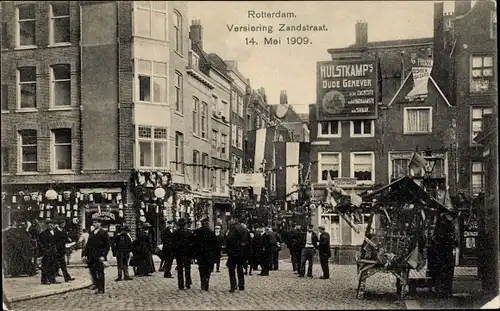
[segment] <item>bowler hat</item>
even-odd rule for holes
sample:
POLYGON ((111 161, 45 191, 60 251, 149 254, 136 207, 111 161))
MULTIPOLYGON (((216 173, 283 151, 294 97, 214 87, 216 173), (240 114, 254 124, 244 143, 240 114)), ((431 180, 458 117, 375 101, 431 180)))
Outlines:
POLYGON ((318 229, 326 230, 324 229, 326 228, 322 225, 321 225, 317 227, 319 228, 318 229))
POLYGON ((178 220, 177 223, 178 226, 185 226, 186 224, 185 220, 182 218, 178 220))

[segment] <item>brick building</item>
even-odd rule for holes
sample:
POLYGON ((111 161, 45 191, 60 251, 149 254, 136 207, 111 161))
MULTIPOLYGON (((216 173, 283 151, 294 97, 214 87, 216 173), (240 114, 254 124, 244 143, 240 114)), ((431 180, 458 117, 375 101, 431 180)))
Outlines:
MULTIPOLYGON (((171 156, 169 150, 174 148, 175 133, 170 126, 171 112, 182 99, 183 80, 173 78, 184 74, 187 63, 171 57, 171 49, 188 59, 188 29, 186 25, 187 6, 181 2, 93 2, 89 1, 47 2, 7 2, 2 2, 2 161, 3 207, 25 212, 24 217, 66 217, 76 233, 81 228, 90 226, 92 216, 100 214, 108 218, 108 224, 124 222, 131 227, 133 234, 138 218, 144 217, 155 226, 159 225, 160 216, 171 210, 167 203, 155 198, 154 190, 158 187, 167 187, 171 156)), ((114 226, 106 226, 111 232, 114 226)))
MULTIPOLYGON (((454 185, 449 176, 454 176, 454 171, 449 168, 451 145, 455 138, 455 110, 434 75, 440 71, 432 64, 434 39, 429 38, 375 42, 368 42, 368 24, 359 21, 356 27, 356 44, 346 48, 329 49, 334 64, 362 64, 374 69, 376 75, 363 77, 371 81, 364 84, 371 86, 356 94, 370 94, 369 99, 357 102, 373 103, 368 109, 337 110, 333 113, 329 112, 319 97, 317 104, 310 105, 311 151, 311 160, 318 160, 311 173, 316 198, 322 198, 324 189, 330 176, 334 183, 350 191, 360 193, 387 183, 403 174, 409 173, 415 176, 423 175, 423 172, 406 172, 412 153, 416 151, 433 160, 434 165, 433 176, 452 189, 454 185), (419 84, 414 81, 412 71, 419 63, 431 64, 427 72, 432 72, 422 90, 423 96, 409 96, 419 84)), ((335 248, 346 250, 362 243, 362 237, 357 234, 334 212, 319 207, 313 218, 313 224, 323 224, 330 231, 331 245, 335 248)), ((340 257, 347 256, 350 261, 354 251, 342 251, 340 257)), ((346 96, 354 96, 351 89, 346 96)), ((345 101, 349 103, 352 97, 346 97, 345 101)), ((366 226, 363 218, 359 225, 366 226)))

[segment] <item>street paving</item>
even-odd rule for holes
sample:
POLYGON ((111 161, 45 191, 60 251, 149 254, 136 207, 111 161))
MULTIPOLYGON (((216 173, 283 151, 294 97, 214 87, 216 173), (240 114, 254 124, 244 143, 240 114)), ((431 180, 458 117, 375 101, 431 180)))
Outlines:
POLYGON ((280 262, 280 271, 271 271, 269 278, 255 275, 245 277, 246 284, 244 292, 229 293, 229 280, 227 270, 221 262, 221 272, 212 274, 210 292, 201 291, 197 265, 192 266, 193 285, 190 290, 178 291, 176 278, 166 280, 161 272, 157 272, 151 277, 134 278, 134 280, 125 282, 113 282, 116 275, 116 267, 106 268, 106 295, 95 295, 93 290, 86 289, 25 301, 13 303, 12 310, 163 310, 273 310, 362 309, 404 309, 404 302, 398 300, 395 294, 395 278, 384 274, 369 279, 367 283, 367 299, 359 300, 355 298, 356 286, 356 266, 330 265, 332 279, 328 280, 319 279, 322 270, 317 263, 314 268, 314 278, 299 278, 292 271, 290 263, 280 262))

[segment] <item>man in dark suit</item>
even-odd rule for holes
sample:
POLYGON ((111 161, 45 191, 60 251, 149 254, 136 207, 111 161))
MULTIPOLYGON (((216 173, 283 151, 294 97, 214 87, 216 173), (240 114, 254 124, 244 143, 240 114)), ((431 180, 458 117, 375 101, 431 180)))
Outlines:
POLYGON ((179 290, 189 289, 192 283, 191 276, 192 241, 192 237, 190 232, 185 228, 186 224, 185 220, 181 218, 177 223, 178 229, 174 232, 172 238, 173 244, 172 251, 173 249, 173 254, 176 260, 178 285, 179 290))
POLYGON ((52 220, 48 219, 45 222, 48 228, 40 233, 39 242, 39 247, 40 253, 42 257, 41 276, 41 283, 46 285, 53 284, 60 284, 56 280, 57 265, 58 259, 57 238, 56 234, 52 220))
POLYGON ((133 279, 129 275, 128 267, 129 265, 130 252, 132 251, 132 242, 131 238, 126 231, 125 232, 120 224, 116 228, 116 234, 114 237, 114 242, 112 248, 113 256, 116 257, 117 262, 118 278, 114 281, 122 281, 122 274, 125 281, 133 279))
POLYGON ((258 227, 254 230, 252 237, 251 235, 251 240, 252 256, 250 262, 250 268, 249 275, 252 275, 252 271, 257 271, 260 264, 262 269, 262 265, 261 261, 262 257, 262 251, 263 247, 262 238, 262 228, 258 227))
POLYGON ((110 241, 108 233, 100 227, 102 221, 99 217, 93 220, 94 230, 90 234, 86 247, 83 252, 83 259, 87 261, 88 267, 93 280, 94 280, 97 290, 95 294, 105 294, 105 282, 104 265, 103 263, 110 247, 110 241))
POLYGON ((277 250, 277 237, 271 230, 270 226, 267 226, 263 235, 263 239, 262 270, 259 275, 264 276, 269 276, 269 271, 273 269, 274 257, 277 250))
POLYGON ((276 240, 276 247, 272 255, 272 264, 270 269, 273 270, 278 270, 279 268, 279 253, 281 250, 281 243, 282 239, 281 235, 277 232, 277 228, 274 228, 270 230, 270 234, 274 236, 272 240, 276 240))
POLYGON ((245 285, 244 274, 245 254, 250 242, 248 238, 250 233, 233 217, 230 220, 230 226, 226 238, 226 243, 228 258, 227 264, 230 281, 230 291, 228 292, 234 293, 238 285, 239 291, 243 291, 245 285), (237 281, 236 278, 236 272, 237 274, 237 281))
POLYGON ((60 220, 58 225, 56 225, 55 234, 57 241, 57 245, 58 259, 57 257, 58 270, 61 269, 65 282, 76 280, 71 277, 67 270, 66 257, 66 243, 71 242, 71 240, 65 227, 66 223, 65 220, 60 220))
POLYGON ((305 271, 305 265, 308 260, 308 265, 307 276, 311 278, 313 277, 312 272, 313 268, 313 264, 315 252, 318 244, 318 238, 317 234, 313 230, 313 225, 309 224, 306 234, 305 244, 302 250, 299 277, 304 277, 305 271))
POLYGON ((321 266, 323 272, 323 276, 319 278, 324 279, 329 279, 330 274, 329 271, 329 258, 331 257, 330 240, 330 235, 325 231, 325 227, 323 226, 319 226, 318 228, 320 233, 318 247, 319 258, 321 266))
POLYGON ((170 219, 166 225, 164 229, 161 233, 162 246, 163 262, 162 268, 164 272, 164 278, 172 278, 171 270, 174 257, 172 251, 173 239, 172 241, 173 233, 173 223, 170 219))
POLYGON ((286 235, 286 239, 285 243, 286 243, 291 255, 292 267, 294 272, 299 270, 300 260, 300 258, 297 258, 297 251, 296 251, 298 244, 298 233, 297 226, 294 224, 292 228, 288 231, 286 235))
POLYGON ((221 232, 221 226, 217 225, 216 227, 215 225, 215 234, 217 239, 218 245, 218 249, 216 255, 216 259, 215 264, 216 272, 220 272, 220 262, 222 255, 222 251, 225 247, 225 239, 221 232))
POLYGON ((209 290, 210 275, 213 269, 219 250, 219 242, 218 242, 214 232, 210 230, 209 225, 209 220, 204 218, 201 222, 201 227, 195 230, 193 238, 194 244, 195 256, 194 256, 197 261, 199 267, 199 271, 201 283, 201 289, 207 291, 209 290))

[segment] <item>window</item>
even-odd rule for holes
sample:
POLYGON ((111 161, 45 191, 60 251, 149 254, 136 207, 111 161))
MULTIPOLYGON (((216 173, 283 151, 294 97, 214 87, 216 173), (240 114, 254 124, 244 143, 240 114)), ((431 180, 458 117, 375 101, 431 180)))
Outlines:
POLYGON ((167 158, 168 137, 167 132, 167 128, 161 127, 138 126, 139 160, 139 167, 158 168, 164 168, 168 167, 167 158))
POLYGON ((1 111, 7 111, 9 110, 8 105, 8 85, 6 84, 2 84, 1 87, 1 111))
POLYGON ((138 90, 137 94, 139 95, 138 101, 143 102, 150 102, 166 104, 167 102, 167 63, 154 62, 143 60, 137 60, 137 66, 138 78, 137 82, 138 86, 138 90))
POLYGON ((491 18, 490 16, 491 21, 490 26, 491 24, 490 34, 490 38, 492 39, 496 39, 497 37, 497 16, 496 11, 491 11, 491 18))
POLYGON ((229 114, 228 103, 225 101, 221 101, 222 103, 221 113, 221 117, 225 118, 223 119, 229 120, 228 116, 229 114))
POLYGON ((478 195, 478 194, 483 192, 484 190, 484 178, 483 163, 480 161, 473 161, 472 164, 472 172, 471 176, 472 192, 473 195, 478 195))
POLYGON ((227 135, 221 133, 220 151, 221 158, 226 159, 227 157, 227 135))
POLYGON ((471 80, 470 91, 474 93, 479 93, 491 91, 495 88, 495 81, 493 73, 493 56, 472 56, 471 80))
POLYGON ((52 3, 50 13, 50 36, 51 44, 65 43, 70 42, 70 22, 69 3, 60 2, 62 3, 52 3))
POLYGON ((194 184, 197 185, 201 184, 200 183, 199 168, 200 155, 199 151, 194 150, 193 153, 193 161, 192 159, 193 167, 193 175, 192 179, 194 184))
POLYGON ((231 94, 231 106, 232 112, 236 113, 236 114, 238 113, 237 100, 237 96, 238 96, 236 91, 234 89, 231 94))
POLYGON ((23 130, 19 132, 20 143, 20 147, 19 154, 21 155, 20 162, 20 172, 37 172, 37 130, 23 130))
MULTIPOLYGON (((432 172, 430 176, 432 178, 445 178, 446 176, 446 172, 447 172, 445 164, 446 164, 445 157, 446 156, 438 157, 434 156, 428 157, 424 156, 424 157, 429 163, 432 168, 432 172)), ((416 176, 422 176, 420 175, 425 174, 425 169, 424 168, 421 173, 417 172, 416 176)))
POLYGON ((341 169, 340 165, 341 161, 341 153, 329 153, 325 152, 323 153, 319 153, 318 171, 321 172, 320 178, 320 182, 324 181, 328 181, 328 176, 332 180, 341 176, 341 169))
POLYGON ((176 71, 176 75, 175 88, 176 88, 175 99, 176 110, 181 113, 183 113, 183 78, 182 74, 176 71))
POLYGON ((240 95, 238 95, 238 115, 242 117, 242 118, 244 117, 244 113, 243 112, 244 108, 243 97, 240 95))
POLYGON ((237 146, 239 149, 243 149, 243 129, 242 127, 238 127, 237 136, 237 146))
POLYGON ((184 137, 182 133, 176 131, 175 136, 175 153, 176 171, 181 174, 184 174, 184 137))
POLYGON ((1 150, 1 167, 2 173, 8 173, 10 168, 9 159, 9 151, 7 147, 2 147, 1 150))
POLYGON ((409 134, 432 133, 432 107, 420 107, 416 108, 412 107, 413 108, 404 108, 404 134, 409 134))
POLYGON ((373 137, 374 135, 374 121, 372 120, 356 120, 350 122, 350 126, 351 130, 350 131, 351 137, 373 137))
POLYGON ((36 12, 34 3, 30 4, 17 5, 17 18, 18 22, 17 33, 17 47, 30 46, 36 46, 36 38, 35 34, 36 24, 35 12, 36 12))
POLYGON ((71 106, 71 78, 70 65, 66 64, 60 64, 51 66, 51 72, 52 88, 51 93, 53 106, 71 106))
POLYGON ((166 15, 166 2, 162 1, 135 1, 136 5, 136 11, 134 15, 134 19, 135 35, 147 37, 159 40, 166 41, 166 24, 167 20, 166 15))
POLYGON ((394 179, 402 177, 408 174, 408 168, 410 160, 410 159, 406 158, 395 158, 391 160, 391 175, 390 177, 394 179))
POLYGON ((225 170, 221 170, 220 173, 220 191, 221 193, 225 193, 226 191, 226 175, 227 171, 225 170))
POLYGON ((178 11, 174 11, 174 28, 175 34, 174 43, 175 51, 182 54, 183 50, 182 31, 182 16, 178 11))
POLYGON ((194 134, 199 135, 200 133, 199 121, 199 117, 200 103, 198 98, 194 97, 193 98, 193 121, 192 119, 193 125, 193 132, 194 134))
POLYGON ((36 108, 36 67, 22 67, 18 69, 18 108, 36 108))
POLYGON ((217 116, 218 112, 218 97, 214 95, 212 97, 212 114, 213 116, 217 116))
POLYGON ((482 130, 483 126, 483 117, 484 115, 488 115, 493 113, 492 108, 476 107, 478 108, 472 108, 471 117, 471 144, 475 144, 474 139, 481 130, 482 130))
POLYGON ((217 157, 219 156, 218 151, 218 131, 214 130, 212 130, 212 157, 217 157))
POLYGON ((204 102, 202 102, 201 121, 201 136, 206 139, 208 134, 208 124, 207 120, 208 112, 208 104, 204 102))
POLYGON ((232 124, 231 127, 231 138, 232 142, 231 142, 233 147, 237 147, 237 126, 234 124, 232 124))
POLYGON ((359 153, 351 153, 351 176, 357 179, 358 184, 369 184, 374 183, 375 179, 374 172, 374 152, 361 152, 359 153))
POLYGON ((252 126, 252 117, 250 113, 248 113, 247 116, 247 131, 251 131, 253 129, 252 126))
POLYGON ((209 181, 208 182, 209 170, 209 165, 208 160, 209 162, 208 154, 204 153, 202 155, 202 172, 201 170, 202 175, 201 177, 202 181, 202 185, 203 189, 206 189, 208 185, 209 181))
POLYGON ((54 158, 53 169, 54 171, 67 170, 72 170, 72 144, 71 129, 56 129, 52 131, 53 137, 53 150, 54 158))
POLYGON ((318 125, 318 131, 319 135, 317 136, 331 136, 340 137, 341 135, 341 122, 339 121, 326 121, 324 122, 319 122, 318 125))
POLYGON ((190 53, 189 51, 189 65, 191 68, 195 68, 198 69, 199 67, 199 57, 195 52, 191 51, 190 53))
POLYGON ((321 217, 321 225, 325 226, 325 231, 329 233, 330 237, 330 245, 341 245, 343 244, 342 237, 342 227, 340 216, 337 214, 322 214, 321 217))

